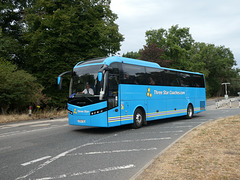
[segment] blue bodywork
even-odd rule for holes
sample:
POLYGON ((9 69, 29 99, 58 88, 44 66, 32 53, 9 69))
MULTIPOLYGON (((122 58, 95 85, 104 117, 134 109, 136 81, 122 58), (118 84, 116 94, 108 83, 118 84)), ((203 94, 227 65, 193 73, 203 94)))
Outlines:
MULTIPOLYGON (((133 117, 134 113, 137 108, 141 108, 146 116, 146 121, 148 121, 179 116, 187 115, 187 108, 190 103, 194 108, 194 113, 198 113, 206 110, 206 99, 205 88, 183 87, 164 86, 146 85, 122 84, 118 84, 118 106, 109 110, 107 109, 108 107, 107 101, 103 101, 98 103, 85 106, 81 107, 74 105, 68 104, 68 108, 69 112, 68 116, 70 125, 88 126, 105 127, 110 127, 133 123, 133 117)), ((120 57, 110 57, 105 59, 102 63, 96 63, 99 64, 104 64, 109 65, 114 62, 118 62, 137 65, 157 68, 161 68, 158 64, 150 62, 143 61, 120 57)), ((73 68, 78 68, 84 66, 93 65, 97 64, 88 64, 84 65, 78 64, 73 68)), ((187 72, 185 71, 178 71, 181 72, 187 72)), ((194 74, 200 74, 199 72, 194 74)))

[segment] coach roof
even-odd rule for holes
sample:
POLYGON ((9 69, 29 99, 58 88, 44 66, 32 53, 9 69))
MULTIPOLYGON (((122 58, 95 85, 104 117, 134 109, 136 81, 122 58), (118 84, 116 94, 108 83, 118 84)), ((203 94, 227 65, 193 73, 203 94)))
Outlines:
POLYGON ((74 68, 76 68, 84 66, 93 65, 97 65, 104 64, 109 65, 114 62, 126 63, 127 64, 137 65, 151 67, 155 68, 159 68, 160 66, 156 63, 140 60, 133 59, 129 58, 115 56, 111 56, 113 57, 101 58, 91 59, 91 60, 79 62, 80 63, 76 64, 74 68))

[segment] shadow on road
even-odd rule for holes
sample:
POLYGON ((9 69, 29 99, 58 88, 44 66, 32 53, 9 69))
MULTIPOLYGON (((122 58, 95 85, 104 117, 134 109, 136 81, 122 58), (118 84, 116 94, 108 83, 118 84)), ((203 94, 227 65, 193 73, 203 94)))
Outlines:
POLYGON ((170 123, 173 122, 180 122, 193 120, 197 119, 196 120, 200 117, 202 117, 202 115, 200 114, 196 114, 198 115, 194 115, 192 119, 188 119, 184 116, 178 117, 169 118, 161 119, 153 121, 149 121, 147 125, 148 126, 153 126, 157 125, 170 123))
MULTIPOLYGON (((98 135, 109 134, 116 133, 124 131, 131 130, 132 128, 130 123, 129 125, 125 125, 116 127, 105 128, 99 127, 74 127, 73 132, 87 134, 94 134, 98 135)), ((188 121, 192 119, 188 119, 184 116, 181 117, 178 117, 162 119, 157 120, 153 121, 149 121, 147 122, 147 126, 143 126, 142 128, 146 127, 159 125, 169 123, 178 121, 179 122, 184 121, 188 121)), ((198 118, 204 116, 200 114, 196 114, 198 115, 194 115, 194 118, 193 116, 192 120, 196 119, 197 120, 198 118)))

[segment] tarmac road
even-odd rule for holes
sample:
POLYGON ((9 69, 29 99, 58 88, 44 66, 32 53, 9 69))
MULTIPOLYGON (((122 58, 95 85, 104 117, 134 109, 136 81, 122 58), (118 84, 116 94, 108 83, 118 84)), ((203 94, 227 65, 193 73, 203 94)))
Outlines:
POLYGON ((109 180, 114 178, 115 180, 130 179, 155 157, 183 135, 197 126, 211 120, 232 115, 240 114, 240 108, 230 108, 232 109, 210 110, 197 114, 192 119, 188 120, 183 117, 160 120, 152 122, 140 129, 132 129, 128 126, 124 126, 113 128, 103 128, 79 127, 69 126, 66 118, 62 119, 48 120, 30 121, 0 125, 0 180, 23 179, 36 179, 40 180, 55 179, 67 179, 71 180, 78 179, 100 179, 109 180))

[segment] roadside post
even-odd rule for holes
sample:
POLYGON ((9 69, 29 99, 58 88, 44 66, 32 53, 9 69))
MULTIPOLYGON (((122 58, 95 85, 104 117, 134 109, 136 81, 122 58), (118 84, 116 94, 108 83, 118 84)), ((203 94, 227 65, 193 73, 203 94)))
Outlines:
POLYGON ((230 83, 223 83, 220 85, 224 85, 225 87, 225 100, 227 106, 228 98, 227 89, 227 85, 230 85, 230 83))
POLYGON ((216 101, 216 109, 218 109, 219 105, 219 103, 217 99, 216 101))
POLYGON ((32 110, 30 105, 29 107, 29 116, 30 118, 32 114, 32 110))

